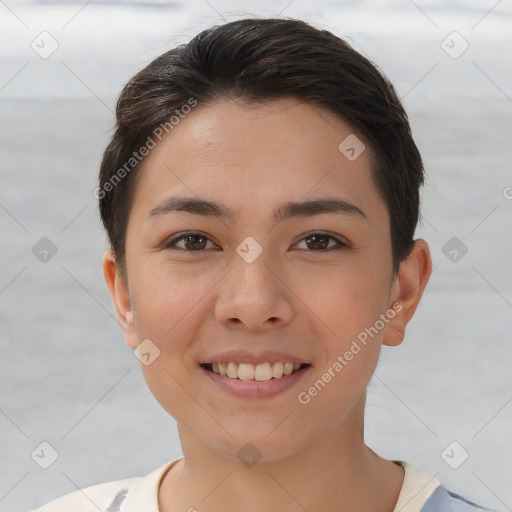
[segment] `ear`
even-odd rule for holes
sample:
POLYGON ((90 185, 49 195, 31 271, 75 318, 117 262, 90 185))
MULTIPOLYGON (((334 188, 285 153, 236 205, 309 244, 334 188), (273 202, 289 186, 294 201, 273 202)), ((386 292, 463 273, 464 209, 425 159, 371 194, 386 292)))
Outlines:
POLYGON ((119 273, 116 262, 114 250, 107 250, 102 257, 102 262, 104 277, 112 298, 116 311, 118 321, 123 331, 127 345, 134 350, 138 346, 134 325, 134 316, 129 294, 129 289, 127 280, 119 273))
POLYGON ((428 245, 424 240, 418 238, 415 242, 411 253, 407 259, 401 262, 398 273, 392 286, 391 303, 390 308, 396 313, 389 322, 385 329, 383 343, 384 345, 393 346, 399 345, 404 339, 406 326, 413 316, 419 303, 432 271, 432 262, 428 245))

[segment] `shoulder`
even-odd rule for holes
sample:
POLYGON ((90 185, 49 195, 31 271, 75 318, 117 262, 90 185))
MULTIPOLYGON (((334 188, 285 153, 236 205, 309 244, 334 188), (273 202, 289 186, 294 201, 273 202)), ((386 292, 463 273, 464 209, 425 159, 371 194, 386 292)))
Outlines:
POLYGON ((158 512, 158 488, 162 478, 172 465, 181 459, 181 457, 162 466, 145 476, 131 478, 104 483, 77 490, 56 499, 39 508, 31 512, 99 512, 137 512, 143 508, 147 512, 158 512))
POLYGON ((98 512, 98 509, 107 512, 117 512, 126 495, 138 485, 143 478, 138 477, 99 484, 75 491, 60 497, 31 512, 67 512, 71 511, 78 512, 98 512))
POLYGON ((446 489, 435 476, 429 475, 403 461, 392 461, 403 467, 405 475, 403 485, 394 512, 484 512, 490 510, 446 489))
POLYGON ((485 512, 491 510, 469 500, 456 493, 449 491, 443 485, 439 485, 434 491, 421 510, 421 512, 485 512))

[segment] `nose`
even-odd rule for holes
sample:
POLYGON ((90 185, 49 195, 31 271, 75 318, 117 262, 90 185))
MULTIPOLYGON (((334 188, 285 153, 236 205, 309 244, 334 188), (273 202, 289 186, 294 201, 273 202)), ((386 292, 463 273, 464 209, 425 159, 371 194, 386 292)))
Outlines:
POLYGON ((254 262, 248 263, 240 258, 235 260, 232 269, 219 284, 221 290, 215 305, 215 315, 218 322, 229 328, 243 328, 255 331, 262 331, 281 328, 289 324, 293 315, 293 293, 279 272, 277 268, 270 266, 261 254, 254 262))

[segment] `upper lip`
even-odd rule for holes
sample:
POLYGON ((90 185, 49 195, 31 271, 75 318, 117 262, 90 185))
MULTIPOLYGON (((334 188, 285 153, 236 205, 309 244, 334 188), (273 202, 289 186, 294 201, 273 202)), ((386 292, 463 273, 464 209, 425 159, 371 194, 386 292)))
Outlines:
POLYGON ((251 364, 255 365, 263 363, 289 362, 301 364, 310 364, 304 360, 296 356, 282 352, 268 350, 256 353, 245 350, 229 350, 231 351, 222 352, 202 361, 201 364, 212 363, 226 363, 231 362, 251 364))

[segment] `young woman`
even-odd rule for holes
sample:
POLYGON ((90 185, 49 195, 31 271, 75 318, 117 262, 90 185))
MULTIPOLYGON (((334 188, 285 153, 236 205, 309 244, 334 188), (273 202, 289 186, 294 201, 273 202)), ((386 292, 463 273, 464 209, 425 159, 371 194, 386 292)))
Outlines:
POLYGON ((436 479, 403 461, 383 459, 364 443, 365 391, 376 367, 381 345, 400 345, 432 271, 428 244, 414 239, 423 174, 422 161, 411 134, 407 116, 391 84, 371 63, 335 35, 294 19, 246 19, 205 30, 188 43, 159 56, 126 85, 117 103, 117 128, 105 152, 96 196, 112 248, 103 256, 103 270, 127 344, 137 352, 147 384, 158 401, 177 421, 183 455, 146 476, 102 484, 58 498, 39 511, 204 512, 225 510, 245 512, 320 511, 392 512, 475 511, 482 508, 451 492, 436 479))

